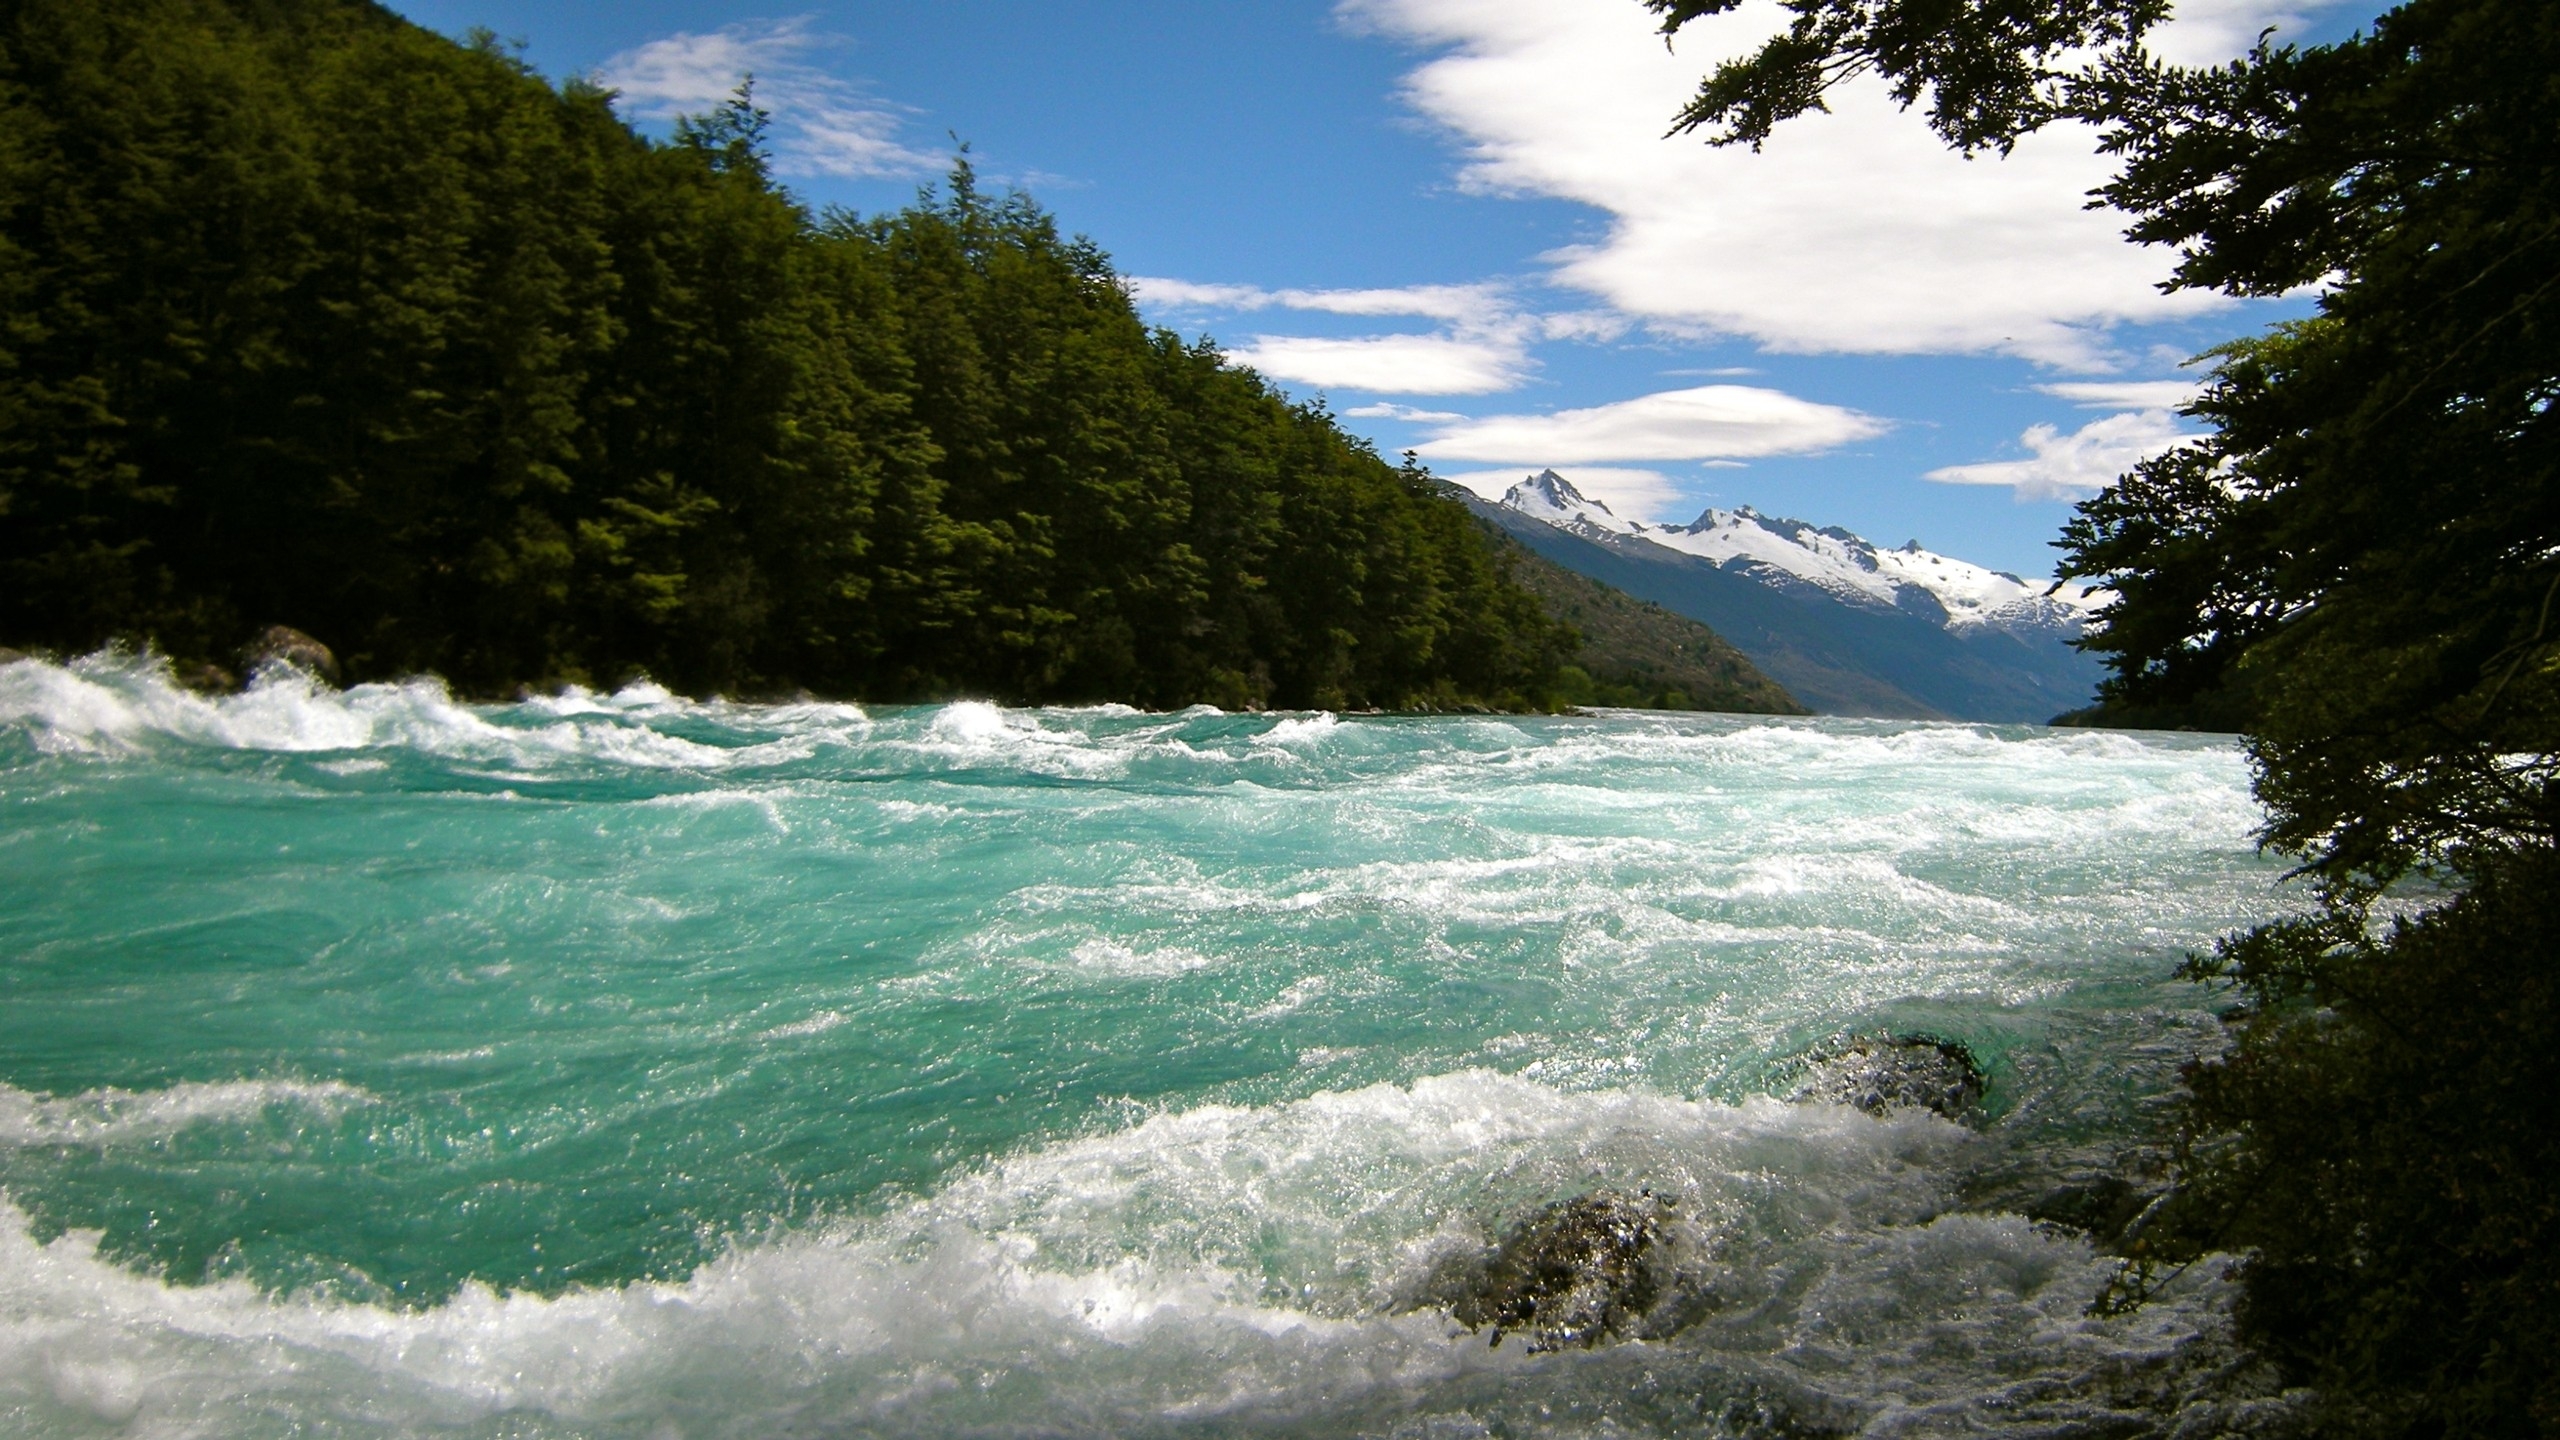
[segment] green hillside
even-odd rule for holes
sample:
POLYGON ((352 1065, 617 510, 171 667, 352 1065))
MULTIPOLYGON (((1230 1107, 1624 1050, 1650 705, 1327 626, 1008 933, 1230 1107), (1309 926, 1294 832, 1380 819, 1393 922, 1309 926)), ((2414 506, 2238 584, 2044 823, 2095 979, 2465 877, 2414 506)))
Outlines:
POLYGON ((1575 664, 1565 667, 1558 684, 1560 693, 1575 704, 1759 714, 1797 715, 1811 713, 1709 627, 1545 559, 1490 525, 1484 527, 1511 559, 1511 577, 1540 600, 1552 616, 1578 631, 1583 642, 1575 664))

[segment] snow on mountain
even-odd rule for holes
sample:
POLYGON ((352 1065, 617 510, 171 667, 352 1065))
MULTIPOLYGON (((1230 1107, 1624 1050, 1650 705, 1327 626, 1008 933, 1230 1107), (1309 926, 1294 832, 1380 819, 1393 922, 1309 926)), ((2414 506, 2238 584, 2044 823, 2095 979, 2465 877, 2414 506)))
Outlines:
POLYGON ((1562 529, 1583 533, 1596 532, 1625 535, 1646 534, 1652 527, 1615 516, 1603 502, 1582 495, 1570 482, 1549 468, 1510 487, 1500 502, 1503 506, 1562 529))
POLYGON ((2103 590, 2072 583, 2037 582, 1922 549, 1916 541, 1897 549, 1883 549, 1844 529, 1764 516, 1747 506, 1731 510, 1707 509, 1689 526, 1660 526, 1615 516, 1603 502, 1581 495, 1564 477, 1549 469, 1512 486, 1500 502, 1504 507, 1573 533, 1622 535, 1702 558, 1723 568, 1763 573, 1814 586, 1845 601, 1942 614, 1942 626, 1957 632, 1984 627, 2023 632, 2079 633, 2113 595, 2103 590))
POLYGON ((1515 483, 1498 503, 1467 492, 1461 496, 1485 522, 1545 559, 1708 626, 1816 713, 2003 723, 2038 723, 2088 705, 2105 670, 2098 658, 2074 646, 2108 596, 2083 586, 2042 584, 1918 548, 1881 549, 1845 530, 1768 517, 1750 509, 1708 510, 1690 525, 1661 525, 1620 516, 1551 470, 1515 483))
POLYGON ((1918 590, 1943 609, 1948 629, 1983 627, 2079 630, 2113 597, 2108 592, 2072 583, 2038 582, 1925 550, 1916 541, 1896 549, 1883 549, 1843 529, 1763 516, 1746 506, 1730 511, 1708 509, 1690 526, 1649 529, 1644 539, 1725 565, 1738 561, 1767 566, 1847 598, 1861 598, 1910 609, 1918 590))

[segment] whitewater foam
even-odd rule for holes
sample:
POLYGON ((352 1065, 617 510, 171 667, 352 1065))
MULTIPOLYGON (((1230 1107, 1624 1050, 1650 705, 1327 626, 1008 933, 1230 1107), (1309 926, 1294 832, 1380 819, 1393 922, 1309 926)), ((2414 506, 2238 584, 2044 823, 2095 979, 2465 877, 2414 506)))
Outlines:
POLYGON ((377 1099, 363 1088, 336 1081, 258 1079, 183 1083, 151 1091, 103 1087, 65 1096, 40 1095, 0 1082, 0 1146, 96 1146, 158 1139, 194 1125, 243 1122, 278 1108, 295 1109, 325 1120, 377 1099))
POLYGON ((0 1212, 0 1412, 51 1427, 76 1417, 158 1433, 232 1434, 319 1422, 359 1434, 508 1422, 514 1434, 601 1434, 657 1424, 722 1433, 941 1432, 1033 1415, 1070 1434, 1231 1422, 1325 1433, 1365 1415, 1444 1413, 1476 1406, 1527 1379, 1551 1399, 1614 1383, 1605 1353, 1537 1360, 1485 1344, 1412 1296, 1441 1261, 1483 1241, 1524 1208, 1601 1183, 1644 1186, 1681 1205, 1685 1326, 1644 1347, 1646 1366, 1701 1379, 1775 1372, 1813 1401, 1872 1412, 1857 1387, 1890 1372, 1901 1408, 1936 1406, 1973 1424, 2000 1423, 1967 1396, 2022 1365, 2160 1350, 2217 1323, 2195 1300, 2176 1300, 2136 1323, 2099 1322, 2081 1313, 2104 1268, 2083 1246, 2006 1217, 1943 1214, 1954 1163, 1982 1140, 1932 1116, 1875 1119, 1837 1107, 1697 1102, 1627 1091, 1572 1094, 1493 1072, 1466 1072, 1259 1107, 1204 1105, 997 1161, 906 1207, 742 1243, 682 1280, 535 1296, 476 1285, 420 1311, 261 1291, 241 1280, 175 1286, 103 1260, 92 1233, 42 1239, 14 1208, 0 1212))
POLYGON ((617 1436, 1016 1433, 1710 1433, 2175 1428, 2107 1387, 2218 1342, 2220 1290, 2197 1282, 2149 1316, 2097 1322, 2082 1313, 2109 1261, 1967 1196, 2106 1165, 2190 1057, 2219 1043, 2209 998, 2166 981, 2179 952, 2279 907, 2239 752, 2223 740, 1993 727, 1656 715, 1474 719, 692 702, 651 686, 463 706, 431 682, 333 691, 288 673, 219 699, 180 691, 153 661, 110 656, 0 670, 0 946, 10 958, 1 1022, 0 1370, 0 1434, 617 1436), (1536 1358, 1459 1331, 1437 1297, 1453 1267, 1535 1207, 1600 1188, 1675 1197, 1678 1312, 1640 1341, 1536 1358), (1779 1104, 1793 1063, 1830 1036, 1920 1030, 1964 1039, 1993 1078, 1969 1125, 1779 1104))
POLYGON ((434 677, 340 690, 293 666, 268 666, 237 694, 205 697, 176 685, 166 658, 106 651, 58 665, 23 660, 0 671, 0 726, 25 736, 44 755, 135 755, 157 741, 224 749, 292 754, 391 750, 445 759, 511 765, 519 775, 538 777, 564 765, 595 764, 650 769, 717 771, 782 765, 814 755, 822 745, 854 743, 869 731, 869 717, 857 707, 807 706, 768 708, 757 719, 778 733, 755 743, 729 746, 690 738, 648 722, 736 720, 741 707, 679 701, 656 685, 636 685, 607 698, 575 690, 512 708, 515 717, 553 719, 551 724, 499 723, 481 709, 462 704, 434 677))

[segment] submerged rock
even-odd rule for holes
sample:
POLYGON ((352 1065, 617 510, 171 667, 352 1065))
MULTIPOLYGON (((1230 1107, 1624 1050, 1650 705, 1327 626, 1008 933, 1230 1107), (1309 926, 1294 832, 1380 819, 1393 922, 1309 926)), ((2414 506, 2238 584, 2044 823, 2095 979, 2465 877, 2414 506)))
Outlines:
POLYGON ((1876 1116, 1906 1108, 1924 1108, 1954 1120, 1983 1099, 1988 1083, 1970 1051, 1960 1043, 1925 1035, 1850 1041, 1809 1057, 1804 1077, 1790 1098, 1851 1105, 1876 1116))
POLYGON ((241 653, 242 666, 252 675, 272 664, 291 665, 336 685, 340 680, 340 668, 332 650, 312 636, 287 626, 275 625, 263 630, 241 653))
POLYGON ((1532 1352, 1590 1345, 1633 1329, 1660 1298, 1664 1284, 1659 1255, 1673 1203, 1645 1193, 1632 1198, 1604 1190, 1548 1205, 1510 1229, 1460 1283, 1449 1313, 1470 1330, 1490 1327, 1494 1346, 1510 1333, 1523 1336, 1532 1352))
POLYGON ((1736 1440, 1845 1440, 1861 1431, 1868 1416, 1857 1406, 1801 1388, 1745 1383, 1728 1393, 1701 1396, 1700 1413, 1715 1418, 1716 1434, 1736 1440))
POLYGON ((2048 1188, 2022 1206, 2023 1213, 2038 1222, 2081 1232, 2101 1251, 2120 1252, 2167 1189, 2163 1184, 2140 1184, 2122 1175, 2101 1174, 2076 1178, 2048 1188))
POLYGON ((198 660, 178 662, 173 669, 173 677, 178 684, 190 690, 209 695, 228 694, 239 689, 239 679, 229 671, 208 662, 198 660))

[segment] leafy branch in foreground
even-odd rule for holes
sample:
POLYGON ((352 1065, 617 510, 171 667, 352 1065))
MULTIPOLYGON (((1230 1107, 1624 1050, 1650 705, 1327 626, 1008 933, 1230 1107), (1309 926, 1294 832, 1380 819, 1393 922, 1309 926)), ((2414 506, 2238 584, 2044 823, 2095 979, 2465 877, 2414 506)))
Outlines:
MULTIPOLYGON (((2322 898, 2317 914, 2234 937, 2188 972, 2244 1000, 2232 1049, 2191 1069, 2178 1190, 2145 1231, 2146 1264, 2173 1267, 2213 1249, 2245 1250, 2242 1335, 2326 1395, 2322 1434, 2501 1435, 2560 1431, 2560 1381, 2544 1362, 2560 1345, 2560 1168, 2548 1116, 2560 857, 2560 340, 2560 7, 2531 0, 2408 0, 2347 41, 2304 49, 2267 43, 2220 67, 2170 66, 2141 44, 2165 8, 2138 0, 1789 0, 1786 31, 1709 76, 1679 126, 1754 146, 1838 85, 1874 74, 1958 149, 1999 149, 2056 120, 2091 123, 2121 167, 2098 196, 2128 216, 2130 237, 2178 250, 2171 285, 2248 296, 2319 287, 2318 316, 2222 348, 2194 414, 2213 428, 2084 504, 2063 535, 2064 574, 2107 582, 2120 596, 2088 643, 2109 661, 2102 708, 2127 720, 2219 722, 2244 731, 2272 848, 2300 859, 2322 898)), ((1737 0, 1648 0, 1669 32, 1737 0)))

